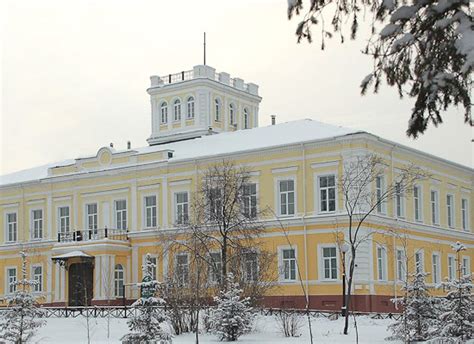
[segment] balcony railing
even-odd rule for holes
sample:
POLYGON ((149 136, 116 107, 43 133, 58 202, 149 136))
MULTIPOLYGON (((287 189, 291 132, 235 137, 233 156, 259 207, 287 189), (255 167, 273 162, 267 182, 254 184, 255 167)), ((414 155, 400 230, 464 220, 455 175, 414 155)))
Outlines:
POLYGON ((160 77, 164 84, 170 84, 182 81, 189 80, 193 79, 194 75, 193 70, 189 70, 187 71, 183 71, 179 73, 165 75, 160 77))
POLYGON ((59 243, 72 242, 77 242, 98 240, 105 239, 128 241, 128 231, 120 229, 110 228, 104 227, 106 228, 76 230, 69 232, 62 232, 58 233, 58 239, 57 237, 59 243))

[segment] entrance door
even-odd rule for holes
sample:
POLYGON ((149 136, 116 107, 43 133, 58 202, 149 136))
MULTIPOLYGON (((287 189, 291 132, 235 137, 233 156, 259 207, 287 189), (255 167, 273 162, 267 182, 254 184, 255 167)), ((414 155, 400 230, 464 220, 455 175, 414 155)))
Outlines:
POLYGON ((70 265, 68 271, 68 278, 69 286, 68 291, 69 303, 68 301, 69 306, 87 306, 91 305, 91 301, 93 296, 93 263, 76 263, 70 265))

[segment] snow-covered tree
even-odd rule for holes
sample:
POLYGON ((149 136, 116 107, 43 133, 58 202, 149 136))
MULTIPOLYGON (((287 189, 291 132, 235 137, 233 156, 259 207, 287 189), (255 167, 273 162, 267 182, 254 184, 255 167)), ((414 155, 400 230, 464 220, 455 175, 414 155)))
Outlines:
POLYGON ((388 326, 392 334, 388 339, 391 340, 402 340, 406 343, 410 343, 416 341, 423 341, 429 339, 432 335, 433 328, 436 323, 437 315, 434 311, 436 308, 434 299, 430 296, 428 288, 425 283, 425 278, 427 274, 422 272, 418 272, 411 276, 411 280, 407 282, 404 287, 405 293, 404 297, 391 300, 402 307, 403 311, 399 320, 388 326))
POLYGON ((242 291, 239 287, 239 284, 234 282, 234 276, 230 272, 227 276, 226 290, 220 292, 220 296, 216 296, 214 299, 217 304, 217 307, 211 315, 211 321, 212 331, 217 334, 220 340, 231 341, 235 341, 242 335, 250 331, 252 327, 254 316, 252 309, 249 305, 249 298, 241 298, 242 291))
POLYGON ((153 270, 155 266, 151 259, 150 253, 145 256, 145 263, 142 267, 144 277, 142 281, 139 285, 141 289, 141 296, 133 305, 137 312, 127 322, 130 332, 121 338, 123 343, 172 343, 172 337, 170 329, 167 323, 168 318, 163 307, 164 300, 156 296, 159 284, 153 277, 153 270))
POLYGON ((7 309, 0 313, 0 339, 17 344, 28 343, 33 338, 38 328, 45 325, 45 321, 41 319, 44 313, 37 307, 37 297, 33 293, 32 287, 38 283, 27 278, 27 265, 26 252, 20 252, 22 260, 21 280, 17 281, 13 283, 15 290, 12 294, 6 296, 7 309))
POLYGON ((461 272, 462 270, 460 260, 460 252, 466 250, 466 246, 458 242, 451 246, 457 255, 457 265, 458 263, 457 278, 450 281, 444 282, 441 285, 448 290, 444 307, 444 311, 440 316, 440 322, 439 335, 443 338, 449 338, 453 342, 464 342, 470 339, 474 339, 474 298, 472 294, 474 287, 472 280, 472 275, 468 275, 462 276, 461 272))
MULTIPOLYGON (((364 52, 373 58, 373 71, 360 83, 363 95, 371 84, 377 93, 384 76, 388 85, 396 87, 401 98, 405 95, 416 98, 408 124, 407 135, 414 137, 424 133, 430 123, 436 126, 442 122, 441 111, 445 111, 450 105, 461 105, 464 109, 464 122, 473 126, 471 91, 473 86, 472 75, 474 68, 474 23, 469 0, 309 0, 309 8, 304 15, 303 20, 298 24, 296 32, 299 41, 303 39, 312 40, 311 26, 319 25, 323 50, 325 39, 337 34, 343 43, 345 39, 343 32, 344 23, 350 25, 350 36, 354 40, 359 28, 360 15, 372 19, 372 33, 364 52)), ((303 0, 288 0, 288 17, 299 15, 303 8, 303 0)))

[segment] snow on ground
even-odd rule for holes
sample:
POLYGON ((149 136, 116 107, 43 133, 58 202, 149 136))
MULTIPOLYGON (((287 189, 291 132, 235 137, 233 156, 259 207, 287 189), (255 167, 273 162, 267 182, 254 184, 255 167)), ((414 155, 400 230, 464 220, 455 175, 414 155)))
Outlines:
MULTIPOLYGON (((68 343, 87 343, 86 318, 48 318, 46 326, 40 329, 34 339, 35 343, 61 344, 68 343)), ((258 316, 254 332, 240 337, 237 343, 247 344, 270 343, 274 344, 293 343, 309 343, 309 337, 306 318, 302 319, 301 337, 295 338, 285 338, 280 332, 274 318, 269 316, 258 316)), ((325 318, 312 318, 314 343, 355 343, 355 329, 351 326, 349 336, 342 335, 343 323, 343 318, 332 321, 325 318)), ((96 319, 90 318, 92 343, 120 343, 120 339, 127 331, 126 319, 110 318, 111 337, 107 340, 107 319, 101 318, 96 319)), ((384 338, 388 336, 387 326, 392 320, 376 320, 364 316, 357 318, 359 333, 359 343, 385 343, 384 338)), ((194 334, 186 334, 173 337, 173 344, 194 343, 194 334)), ((199 343, 220 343, 216 336, 211 334, 201 334, 199 343)), ((387 343, 400 344, 392 341, 387 343)))

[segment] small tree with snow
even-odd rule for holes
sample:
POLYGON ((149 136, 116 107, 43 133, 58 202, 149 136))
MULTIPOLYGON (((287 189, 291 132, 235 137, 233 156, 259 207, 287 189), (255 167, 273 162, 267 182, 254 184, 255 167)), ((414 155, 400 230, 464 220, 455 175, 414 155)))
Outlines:
POLYGON ((449 281, 441 283, 443 287, 448 290, 444 310, 440 317, 440 325, 439 332, 441 338, 449 338, 451 342, 457 342, 461 343, 474 338, 474 298, 472 294, 473 288, 472 275, 461 276, 460 252, 466 250, 466 246, 458 242, 451 246, 457 255, 457 278, 449 281))
POLYGON ((139 285, 141 289, 141 296, 133 305, 136 310, 136 314, 130 318, 127 323, 130 331, 131 332, 122 337, 122 343, 172 343, 172 337, 170 329, 167 323, 168 318, 163 307, 164 300, 156 296, 159 283, 151 277, 154 266, 151 260, 151 256, 147 253, 145 263, 142 267, 144 277, 142 281, 139 285))
POLYGON ((220 340, 231 341, 235 341, 242 335, 250 331, 252 327, 254 316, 252 309, 249 305, 249 298, 241 298, 242 289, 240 289, 238 283, 234 283, 234 278, 232 273, 229 273, 227 279, 226 290, 220 292, 220 296, 215 297, 214 299, 217 304, 217 307, 211 316, 211 323, 212 331, 217 334, 220 340))
POLYGON ((0 319, 2 322, 0 325, 0 339, 17 344, 27 343, 32 339, 38 329, 45 324, 45 320, 41 320, 43 313, 36 305, 37 297, 32 294, 32 287, 38 282, 27 279, 26 263, 27 265, 26 254, 23 250, 20 254, 22 259, 22 279, 13 283, 15 291, 6 297, 7 305, 7 309, 1 313, 0 319))
POLYGON ((434 312, 434 300, 430 295, 427 287, 425 283, 425 278, 427 274, 423 272, 418 272, 412 275, 412 279, 403 287, 405 294, 404 298, 393 299, 392 301, 403 307, 403 311, 399 320, 393 324, 389 325, 389 329, 392 333, 388 340, 402 340, 406 343, 417 341, 423 341, 430 338, 433 326, 436 322, 436 315, 434 312))

